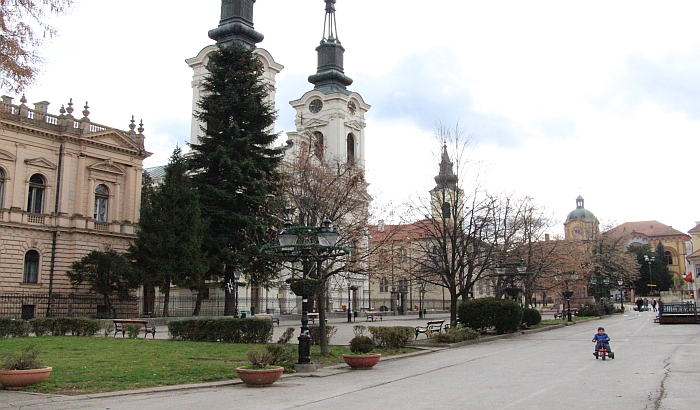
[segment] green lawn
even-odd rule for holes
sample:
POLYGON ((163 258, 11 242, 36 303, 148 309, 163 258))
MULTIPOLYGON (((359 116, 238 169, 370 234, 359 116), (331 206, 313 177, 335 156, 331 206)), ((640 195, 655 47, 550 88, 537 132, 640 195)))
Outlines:
MULTIPOLYGON (((97 337, 92 338, 64 336, 42 337, 0 339, 0 352, 18 351, 29 344, 34 344, 40 352, 39 358, 44 365, 54 367, 48 382, 23 389, 26 391, 72 395, 160 386, 224 380, 237 378, 235 368, 243 364, 247 364, 246 351, 258 345, 194 342, 97 337)), ((341 354, 349 352, 347 348, 332 346, 329 357, 320 357, 319 347, 312 347, 312 361, 320 366, 343 362, 341 354)))

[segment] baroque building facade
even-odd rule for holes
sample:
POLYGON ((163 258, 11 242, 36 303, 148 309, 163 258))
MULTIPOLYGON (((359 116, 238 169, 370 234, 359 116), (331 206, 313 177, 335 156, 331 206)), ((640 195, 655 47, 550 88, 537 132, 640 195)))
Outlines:
MULTIPOLYGON (((128 131, 92 123, 86 101, 81 118, 75 118, 72 100, 56 115, 48 113, 49 102, 36 102, 33 109, 28 107, 24 95, 16 105, 10 96, 2 96, 0 107, 0 267, 0 294, 17 296, 9 306, 3 306, 2 316, 30 318, 37 316, 74 314, 62 300, 66 295, 87 294, 87 288, 76 288, 71 285, 66 274, 72 263, 94 250, 126 250, 135 236, 135 225, 138 221, 143 160, 150 155, 144 148, 143 123, 137 125, 132 117, 128 131)), ((100 303, 91 300, 79 306, 73 303, 71 309, 83 309, 84 316, 100 314, 100 303)))

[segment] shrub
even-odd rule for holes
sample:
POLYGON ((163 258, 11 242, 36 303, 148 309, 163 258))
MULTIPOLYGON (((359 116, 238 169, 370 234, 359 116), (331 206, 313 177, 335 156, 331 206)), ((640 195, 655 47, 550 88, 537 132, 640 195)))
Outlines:
POLYGON ((588 301, 582 306, 578 308, 576 312, 576 316, 586 317, 587 316, 601 316, 603 313, 602 306, 590 301, 588 301))
POLYGON ((141 329, 141 325, 132 323, 131 323, 124 325, 125 327, 126 333, 129 338, 137 338, 139 335, 141 329))
POLYGON ((296 362, 298 358, 298 352, 297 347, 293 345, 281 344, 270 344, 265 347, 270 353, 273 357, 273 360, 269 363, 272 365, 277 365, 285 367, 285 369, 293 369, 296 362))
POLYGON ((458 325, 445 332, 435 333, 431 336, 431 340, 440 343, 457 343, 469 340, 474 340, 478 338, 479 333, 474 330, 462 325, 458 325))
POLYGON ((20 354, 10 353, 4 354, 4 359, 2 365, 0 365, 0 369, 5 370, 25 370, 38 369, 43 367, 42 363, 37 359, 38 351, 34 345, 30 344, 18 353, 20 354))
POLYGON ((491 327, 495 328, 498 333, 517 331, 522 319, 522 308, 514 301, 490 297, 464 301, 458 307, 458 312, 459 322, 465 326, 482 332, 491 327))
MULTIPOLYGON (((316 326, 309 326, 309 334, 311 338, 311 345, 320 345, 320 327, 315 325, 316 326)), ((331 338, 338 332, 335 326, 325 325, 326 333, 326 340, 329 345, 331 338)))
POLYGON ((27 337, 29 334, 29 326, 27 321, 23 320, 17 320, 6 318, 0 318, 0 338, 8 337, 27 337))
POLYGON ((359 335, 361 336, 356 336, 351 340, 349 345, 351 352, 358 354, 366 354, 370 352, 374 349, 375 345, 374 341, 370 337, 359 335))
POLYGON ((364 336, 366 331, 367 331, 367 327, 363 325, 355 325, 354 324, 353 329, 354 336, 364 336))
POLYGON ((263 369, 271 365, 275 361, 275 357, 269 350, 260 348, 254 348, 247 351, 247 357, 252 366, 251 367, 255 369, 263 369))
POLYGON ((248 319, 224 318, 222 319, 190 319, 170 322, 168 325, 169 332, 172 338, 178 340, 219 342, 236 343, 255 343, 260 344, 267 343, 272 339, 273 329, 273 323, 268 319, 248 319))
POLYGON ((538 310, 530 308, 524 308, 522 314, 522 322, 528 327, 539 324, 542 319, 540 312, 538 310))
POLYGON ((29 324, 32 332, 38 337, 41 337, 52 333, 52 330, 55 325, 55 320, 52 318, 34 318, 29 320, 29 324))
POLYGON ((296 329, 292 327, 288 327, 285 331, 279 338, 277 342, 279 344, 284 344, 289 343, 293 336, 295 330, 296 329))
POLYGON ((371 326, 368 329, 375 344, 378 347, 386 349, 401 349, 406 347, 409 342, 414 338, 414 328, 410 327, 396 326, 398 327, 375 327, 371 326))

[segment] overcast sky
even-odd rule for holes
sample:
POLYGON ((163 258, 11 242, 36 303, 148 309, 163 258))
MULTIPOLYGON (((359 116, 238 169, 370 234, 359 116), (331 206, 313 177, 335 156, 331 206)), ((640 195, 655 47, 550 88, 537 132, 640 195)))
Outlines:
MULTIPOLYGON (((693 158, 700 148, 700 31, 697 27, 699 1, 579 1, 337 0, 338 35, 345 49, 345 73, 355 80, 350 89, 359 93, 372 107, 366 116, 367 175, 374 197, 400 203, 408 197, 432 189, 438 168, 432 153, 440 149, 432 137, 435 124, 459 125, 479 142, 472 157, 488 164, 487 189, 531 196, 563 223, 580 193, 585 199, 585 206, 603 222, 657 220, 686 233, 700 218, 700 191, 694 187, 693 158)), ((95 1, 79 0, 71 14, 53 20, 61 35, 47 43, 42 52, 48 61, 36 85, 25 92, 29 103, 48 100, 53 114, 72 97, 79 113, 87 99, 93 122, 127 130, 131 115, 144 120, 147 150, 154 153, 145 165, 165 161, 175 147, 189 141, 192 72, 184 61, 212 43, 206 32, 219 24, 220 0, 147 0, 95 1)), ((259 46, 271 52, 277 62, 285 66, 277 81, 278 132, 294 131, 294 111, 288 103, 312 88, 306 77, 316 72, 316 48, 323 34, 324 0, 258 0, 255 6, 255 28, 266 37, 259 46)), ((560 223, 552 233, 564 232, 560 223)))

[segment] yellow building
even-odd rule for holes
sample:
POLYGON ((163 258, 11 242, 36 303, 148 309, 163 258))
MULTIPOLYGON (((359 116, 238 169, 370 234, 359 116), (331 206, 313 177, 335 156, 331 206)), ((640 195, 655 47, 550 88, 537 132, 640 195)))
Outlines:
MULTIPOLYGON (((94 250, 125 250, 135 236, 135 225, 139 217, 142 170, 142 160, 150 155, 144 148, 143 124, 137 125, 132 117, 128 132, 90 122, 87 102, 80 118, 74 117, 72 101, 55 116, 47 112, 49 102, 36 102, 33 109, 28 108, 24 95, 16 105, 11 97, 3 96, 0 105, 0 264, 0 294, 20 295, 10 306, 3 305, 3 316, 18 317, 44 316, 53 306, 52 314, 77 314, 60 309, 76 309, 76 303, 61 302, 61 297, 73 293, 81 293, 81 289, 73 289, 65 273, 72 263, 94 250)), ((100 306, 89 302, 82 315, 94 315, 99 313, 100 306)))
POLYGON ((627 222, 612 229, 610 232, 619 235, 625 235, 627 238, 627 245, 637 244, 640 245, 649 245, 654 252, 659 242, 664 246, 665 258, 668 265, 669 273, 678 278, 683 278, 687 274, 686 259, 689 253, 687 250, 690 246, 691 237, 686 234, 671 227, 654 220, 649 221, 627 222))
POLYGON ((584 207, 584 198, 579 195, 576 199, 576 209, 570 212, 567 216, 566 222, 564 224, 566 240, 592 240, 599 234, 599 222, 595 215, 584 207))

